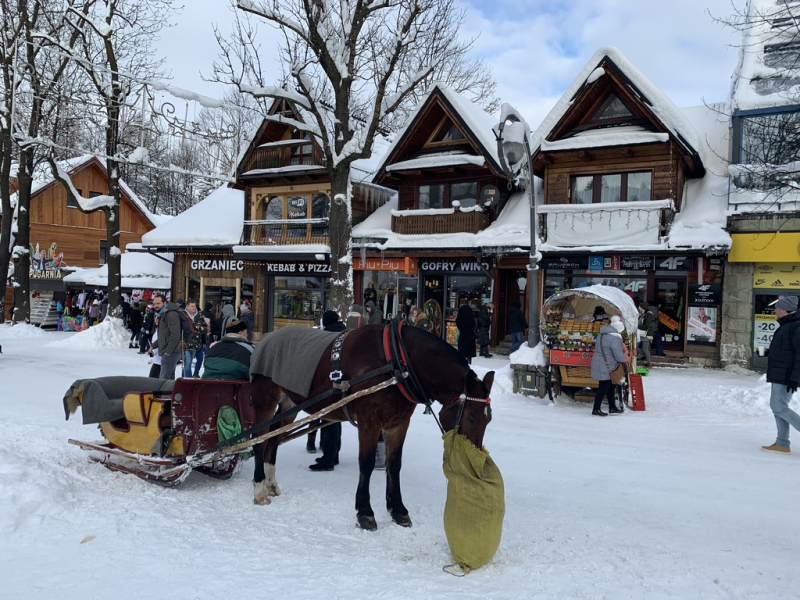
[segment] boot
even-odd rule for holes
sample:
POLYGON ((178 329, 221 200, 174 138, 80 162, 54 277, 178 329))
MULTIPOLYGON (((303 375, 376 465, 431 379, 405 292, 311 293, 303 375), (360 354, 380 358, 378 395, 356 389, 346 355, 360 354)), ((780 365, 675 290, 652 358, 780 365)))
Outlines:
POLYGON ((624 411, 624 409, 620 408, 613 407, 609 409, 609 414, 613 415, 616 414, 622 414, 624 411))
POLYGON ((780 446, 776 444, 774 444, 767 446, 762 446, 762 450, 768 452, 772 452, 781 454, 785 454, 787 455, 791 453, 790 448, 780 446))
MULTIPOLYGON (((334 471, 334 465, 326 463, 321 462, 317 462, 309 466, 309 469, 316 472, 325 471, 334 471)), ((317 459, 318 461, 321 459, 317 459)))
POLYGON ((608 416, 608 413, 604 412, 600 409, 593 409, 592 414, 592 415, 596 416, 600 416, 603 417, 608 416))
POLYGON ((318 451, 315 444, 316 438, 316 430, 308 434, 307 443, 306 449, 308 453, 314 454, 318 451))
POLYGON ((376 451, 375 470, 386 470, 386 464, 385 445, 383 441, 379 441, 377 447, 376 451))

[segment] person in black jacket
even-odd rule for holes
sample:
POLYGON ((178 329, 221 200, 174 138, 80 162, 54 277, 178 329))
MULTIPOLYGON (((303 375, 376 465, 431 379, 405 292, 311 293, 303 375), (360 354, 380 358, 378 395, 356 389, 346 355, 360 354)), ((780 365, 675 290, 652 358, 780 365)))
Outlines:
POLYGON ((524 340, 524 331, 528 329, 528 324, 521 309, 521 305, 519 301, 512 301, 509 306, 507 317, 508 327, 512 337, 511 353, 518 351, 524 340))
POLYGON ((139 338, 142 327, 142 312, 137 304, 131 312, 129 312, 129 320, 131 335, 129 342, 129 348, 139 348, 139 338))
POLYGON ((139 354, 144 354, 149 350, 153 333, 155 330, 155 313, 153 310, 152 305, 147 305, 144 311, 143 323, 140 335, 139 350, 139 354))
POLYGON ((774 445, 762 446, 762 450, 788 455, 790 451, 789 432, 791 426, 800 431, 800 415, 788 408, 789 403, 800 384, 800 361, 798 357, 800 350, 800 316, 797 312, 798 296, 783 296, 774 303, 779 325, 770 344, 766 377, 771 386, 770 407, 773 411, 777 427, 777 437, 774 445))
MULTIPOLYGON (((320 434, 320 448, 323 453, 322 457, 316 459, 315 463, 308 466, 311 471, 332 471, 339 462, 339 453, 341 446, 341 440, 342 426, 340 422, 336 422, 323 427, 320 434)), ((346 331, 346 324, 339 320, 339 315, 335 311, 329 310, 322 315, 322 326, 325 331, 334 332, 346 331)), ((315 443, 316 431, 308 434, 307 450, 310 452, 315 443)))
POLYGON ((471 308, 466 298, 462 298, 456 319, 456 324, 458 331, 458 341, 457 343, 459 352, 466 358, 470 365, 472 358, 476 356, 476 322, 471 308))
POLYGON ((477 320, 479 334, 478 337, 478 342, 480 346, 480 356, 490 358, 493 356, 489 351, 491 323, 494 306, 491 302, 481 306, 477 320))

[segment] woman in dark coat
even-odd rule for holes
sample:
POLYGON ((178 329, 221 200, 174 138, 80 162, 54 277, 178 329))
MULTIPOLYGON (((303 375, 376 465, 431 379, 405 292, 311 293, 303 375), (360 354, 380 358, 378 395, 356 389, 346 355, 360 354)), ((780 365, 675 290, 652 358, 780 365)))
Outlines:
POLYGON ((480 356, 489 358, 494 356, 488 352, 488 347, 490 343, 490 332, 493 309, 493 303, 489 303, 481 307, 477 321, 479 333, 478 338, 478 343, 480 346, 480 356))
POLYGON ((476 356, 476 334, 475 336, 476 322, 471 307, 465 303, 460 306, 456 320, 456 324, 459 332, 458 343, 458 350, 467 360, 471 365, 471 359, 476 356))

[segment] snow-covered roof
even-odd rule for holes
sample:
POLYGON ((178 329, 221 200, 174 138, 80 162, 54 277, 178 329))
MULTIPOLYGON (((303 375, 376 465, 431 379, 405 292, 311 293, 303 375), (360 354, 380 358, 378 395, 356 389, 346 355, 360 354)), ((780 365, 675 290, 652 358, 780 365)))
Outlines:
POLYGON ((783 0, 749 0, 745 10, 746 16, 742 25, 743 37, 739 52, 739 59, 733 75, 729 99, 733 110, 749 110, 798 104, 798 95, 800 91, 800 64, 797 60, 798 21, 800 17, 800 4, 783 0))
MULTIPOLYGON (((122 287, 128 289, 154 289, 167 290, 171 288, 171 279, 173 254, 163 253, 156 256, 146 253, 138 253, 126 252, 121 255, 121 265, 122 287)), ((68 284, 84 284, 88 286, 106 287, 108 283, 108 264, 101 267, 92 269, 78 269, 63 278, 64 282, 68 284)))
MULTIPOLYGON (((532 153, 537 151, 551 132, 573 104, 576 96, 584 87, 592 84, 606 74, 602 66, 605 61, 610 61, 624 77, 635 93, 659 121, 667 129, 692 153, 698 153, 701 146, 697 133, 674 103, 665 95, 615 47, 605 47, 598 50, 566 90, 554 107, 533 134, 530 140, 532 153)), ((587 144, 575 147, 588 147, 593 138, 588 135, 581 138, 587 144)))
POLYGON ((485 157, 459 153, 431 153, 421 157, 391 164, 386 167, 386 171, 393 171, 412 170, 430 168, 470 164, 482 167, 485 163, 485 157))
POLYGON ((244 192, 223 185, 197 204, 146 234, 142 238, 142 246, 157 248, 197 246, 201 247, 216 246, 230 247, 239 243, 242 235, 244 220, 244 192))

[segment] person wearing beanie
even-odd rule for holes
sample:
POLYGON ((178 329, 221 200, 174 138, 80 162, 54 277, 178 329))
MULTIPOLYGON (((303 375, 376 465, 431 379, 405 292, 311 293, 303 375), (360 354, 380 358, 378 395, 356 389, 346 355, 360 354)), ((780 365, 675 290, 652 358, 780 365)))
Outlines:
POLYGON ((336 332, 344 331, 346 327, 344 323, 340 321, 338 313, 332 310, 327 310, 322 317, 322 329, 327 331, 336 332))
POLYGON ((639 342, 637 346, 644 356, 643 366, 647 367, 651 367, 651 359, 650 346, 654 333, 654 320, 652 311, 648 310, 650 305, 645 301, 641 301, 638 307, 639 315, 638 328, 639 342))
POLYGON ((252 312, 249 303, 243 302, 240 307, 239 321, 240 320, 246 324, 246 337, 248 341, 252 342, 253 338, 254 320, 254 313, 252 312))
POLYGON ((227 323, 225 335, 217 343, 213 344, 205 356, 203 378, 208 379, 243 380, 250 380, 250 361, 253 351, 253 345, 246 339, 247 325, 242 321, 234 319, 227 323))
POLYGON ((366 302, 365 307, 366 314, 368 315, 367 324, 371 325, 374 324, 381 324, 383 320, 383 315, 381 310, 376 307, 375 303, 371 300, 366 302))
POLYGON ((591 362, 591 378, 599 382, 596 392, 592 412, 592 416, 605 416, 624 413, 624 406, 616 407, 616 394, 617 386, 611 382, 611 371, 617 368, 618 363, 627 363, 627 357, 622 337, 624 325, 618 317, 615 321, 612 317, 612 322, 602 327, 597 338, 591 362), (604 395, 607 399, 609 408, 608 413, 601 410, 604 395))
POLYGON ((771 383, 770 407, 773 412, 777 428, 776 442, 767 446, 762 446, 762 450, 786 455, 790 454, 790 443, 789 439, 790 425, 800 432, 800 416, 788 407, 793 395, 797 390, 800 378, 800 316, 797 312, 798 296, 783 296, 772 303, 779 326, 775 332, 769 347, 768 362, 766 376, 767 382, 771 383))

